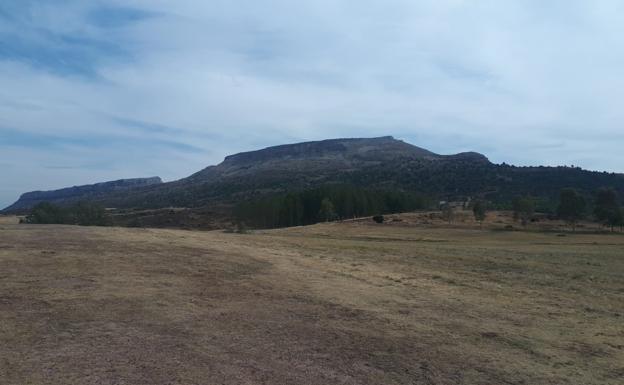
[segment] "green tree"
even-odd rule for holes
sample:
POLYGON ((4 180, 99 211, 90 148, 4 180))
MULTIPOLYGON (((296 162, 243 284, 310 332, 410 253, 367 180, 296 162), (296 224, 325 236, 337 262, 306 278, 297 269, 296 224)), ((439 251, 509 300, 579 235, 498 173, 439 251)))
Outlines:
POLYGON ((513 216, 515 221, 520 220, 522 225, 526 227, 533 215, 535 210, 535 205, 533 200, 529 197, 516 197, 513 202, 513 216))
POLYGON ((479 222, 480 226, 481 227, 487 215, 487 207, 486 203, 480 200, 477 200, 473 205, 472 210, 476 221, 479 222))
POLYGON ((564 220, 571 226, 573 231, 575 231, 578 221, 584 217, 586 208, 586 202, 584 197, 576 190, 572 188, 561 189, 559 207, 558 205, 557 214, 560 219, 564 220))
POLYGON ((312 189, 266 196, 240 203, 235 209, 235 218, 246 223, 252 228, 269 228, 308 225, 322 221, 332 220, 338 218, 348 218, 413 211, 428 206, 428 199, 424 196, 397 190, 378 190, 366 189, 351 185, 326 185, 312 189))
POLYGON ((89 202, 80 202, 69 208, 69 214, 71 217, 70 221, 74 224, 85 226, 105 226, 109 225, 110 219, 104 207, 98 204, 89 202))
POLYGON ((619 226, 620 227, 620 231, 624 230, 624 207, 619 207, 615 217, 616 218, 614 222, 615 224, 615 226, 619 226))
POLYGON ((324 198, 321 203, 321 207, 319 213, 320 219, 325 221, 328 222, 333 220, 336 218, 336 214, 335 210, 334 205, 330 199, 328 198, 324 198))
POLYGON ((48 202, 41 202, 34 206, 29 214, 26 218, 26 223, 41 224, 65 224, 69 223, 69 216, 67 210, 48 202))
POLYGON ((61 207, 48 202, 42 202, 33 207, 30 213, 26 218, 26 223, 41 224, 63 224, 89 226, 105 226, 111 223, 110 218, 103 207, 97 204, 88 202, 80 202, 68 207, 61 207))
POLYGON ((619 225, 622 220, 622 211, 619 205, 617 193, 614 189, 608 188, 602 188, 597 191, 595 200, 594 213, 596 219, 604 225, 610 227, 613 232, 614 227, 619 225))

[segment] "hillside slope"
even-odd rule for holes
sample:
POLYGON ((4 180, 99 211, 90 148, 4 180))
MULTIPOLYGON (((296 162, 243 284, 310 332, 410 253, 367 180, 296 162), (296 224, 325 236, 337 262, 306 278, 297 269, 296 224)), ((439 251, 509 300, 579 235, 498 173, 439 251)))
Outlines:
POLYGON ((78 186, 49 191, 35 191, 22 194, 17 202, 6 208, 4 211, 11 212, 15 212, 28 209, 43 201, 59 204, 66 204, 75 202, 79 200, 96 200, 100 199, 107 194, 116 193, 128 193, 134 189, 161 184, 162 180, 158 177, 152 177, 150 178, 145 178, 125 179, 88 185, 78 186))
POLYGON ((98 201, 109 207, 151 209, 174 207, 186 207, 190 208, 209 207, 227 212, 228 208, 248 198, 287 191, 304 190, 326 184, 347 184, 370 189, 390 189, 421 193, 434 199, 456 199, 479 196, 497 203, 508 202, 516 195, 529 194, 552 207, 562 187, 575 187, 589 195, 598 188, 609 185, 624 193, 624 175, 588 171, 569 167, 518 167, 494 164, 481 154, 470 152, 453 155, 440 155, 390 137, 372 138, 336 139, 277 146, 229 156, 219 165, 208 167, 186 178, 166 183, 144 183, 132 188, 98 189, 95 194, 88 189, 73 188, 59 192, 26 194, 7 210, 24 209, 46 197, 61 203, 67 201, 66 194, 98 201))
POLYGON ((494 202, 509 202, 515 195, 530 194, 552 206, 562 187, 574 187, 588 194, 603 186, 611 186, 624 193, 624 175, 603 173, 567 167, 520 167, 493 164, 483 155, 471 152, 446 156, 437 154, 389 137, 367 139, 339 139, 280 146, 228 156, 220 165, 208 167, 184 179, 135 192, 130 196, 120 194, 108 197, 115 207, 159 208, 172 206, 183 207, 200 207, 208 205, 231 205, 246 199, 279 192, 303 190, 326 184, 349 184, 365 188, 402 190, 425 194, 434 199, 461 199, 468 196, 480 196, 494 202))
POLYGON ((484 155, 473 153, 465 153, 447 156, 437 154, 390 137, 374 138, 336 139, 279 146, 227 156, 219 165, 208 167, 184 179, 136 191, 130 196, 126 194, 113 194, 105 198, 108 205, 127 208, 200 207, 208 205, 231 205, 251 197, 279 192, 302 190, 324 184, 346 183, 369 188, 412 188, 411 178, 422 178, 417 175, 396 175, 397 168, 405 171, 406 164, 410 169, 425 171, 448 164, 458 167, 462 164, 481 165, 491 164, 484 155))

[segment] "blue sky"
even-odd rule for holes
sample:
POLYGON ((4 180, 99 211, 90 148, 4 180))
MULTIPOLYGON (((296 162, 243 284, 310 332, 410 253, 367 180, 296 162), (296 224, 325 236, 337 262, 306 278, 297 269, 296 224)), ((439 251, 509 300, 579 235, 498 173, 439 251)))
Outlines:
POLYGON ((0 7, 0 206, 9 205, 23 192, 123 178, 160 175, 165 181, 184 177, 235 152, 303 140, 390 135, 443 154, 469 150, 485 153, 492 161, 528 165, 577 165, 590 169, 624 172, 624 107, 624 3, 620 1, 569 1, 349 0, 289 1, 285 0, 193 1, 137 0, 121 1, 3 0, 0 7))

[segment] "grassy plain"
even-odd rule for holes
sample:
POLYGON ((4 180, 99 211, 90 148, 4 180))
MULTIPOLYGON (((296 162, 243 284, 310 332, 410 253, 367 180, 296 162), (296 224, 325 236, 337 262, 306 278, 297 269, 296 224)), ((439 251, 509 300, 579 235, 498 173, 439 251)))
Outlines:
POLYGON ((368 222, 341 223, 244 234, 168 230, 19 225, 5 217, 0 222, 0 384, 359 384, 621 384, 624 377, 624 236, 496 231, 397 224, 376 225, 368 222))

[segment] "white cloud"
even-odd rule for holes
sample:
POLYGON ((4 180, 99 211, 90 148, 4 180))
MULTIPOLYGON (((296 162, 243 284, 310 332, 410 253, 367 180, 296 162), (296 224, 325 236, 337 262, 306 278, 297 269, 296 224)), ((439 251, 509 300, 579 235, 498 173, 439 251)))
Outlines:
MULTIPOLYGON (((588 2, 584 1, 407 1, 213 1, 116 0, 84 3, 76 1, 62 7, 32 0, 20 9, 12 9, 13 21, 0 28, 0 36, 20 36, 22 47, 48 45, 43 54, 0 48, 0 131, 24 134, 19 147, 32 157, 27 168, 11 158, 16 154, 0 142, 0 162, 16 168, 5 183, 27 189, 58 187, 53 181, 79 183, 121 177, 157 174, 169 179, 182 177, 218 161, 228 153, 301 140, 351 136, 395 135, 442 153, 469 150, 482 151, 493 160, 527 164, 575 164, 594 169, 620 170, 624 160, 621 104, 624 82, 621 72, 624 64, 624 5, 617 1, 588 2), (47 163, 84 164, 82 156, 93 158, 98 165, 114 165, 108 169, 45 169, 47 163), (65 137, 73 147, 27 145, 32 135, 65 137), (93 14, 101 18, 120 17, 119 23, 93 23, 93 14), (99 146, 95 152, 89 140, 111 140, 111 146, 99 146), (120 12, 96 14, 101 7, 122 7, 120 12), (24 171, 47 177, 25 180, 24 171), (127 7, 145 11, 145 17, 136 17, 127 7), (131 152, 126 149, 143 141, 144 145, 131 152), (192 147, 205 149, 205 153, 185 150, 192 147), (149 124, 169 128, 149 130, 149 124)), ((0 193, 0 204, 16 198, 0 193)))

